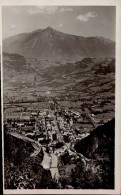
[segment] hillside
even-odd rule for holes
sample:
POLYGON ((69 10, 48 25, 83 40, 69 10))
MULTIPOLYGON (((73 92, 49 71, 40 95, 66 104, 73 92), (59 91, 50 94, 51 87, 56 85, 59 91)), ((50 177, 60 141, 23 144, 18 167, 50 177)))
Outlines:
POLYGON ((113 118, 112 120, 108 122, 102 126, 97 127, 96 129, 91 132, 89 136, 88 136, 84 139, 83 139, 75 145, 75 148, 77 152, 81 153, 88 158, 94 159, 98 159, 103 158, 113 159, 114 151, 114 141, 115 135, 114 131, 115 125, 115 121, 113 118))
POLYGON ((18 138, 6 133, 6 128, 5 131, 4 138, 5 136, 4 143, 5 147, 4 148, 5 152, 4 159, 5 182, 5 189, 18 189, 22 188, 27 189, 31 189, 35 188, 38 189, 55 188, 56 190, 57 185, 53 179, 52 179, 50 171, 46 170, 41 166, 41 161, 42 163, 43 155, 41 151, 36 157, 31 157, 31 153, 33 153, 34 149, 31 142, 26 142, 25 140, 19 139, 18 138))
POLYGON ((86 185, 90 189, 114 189, 114 157, 115 153, 114 148, 115 148, 114 144, 115 138, 115 130, 114 132, 115 126, 115 119, 112 119, 112 120, 108 122, 102 126, 100 126, 93 131, 91 132, 89 136, 83 139, 75 145, 75 150, 79 153, 83 154, 86 158, 87 156, 86 163, 85 165, 82 160, 78 163, 77 170, 73 173, 72 177, 74 174, 74 180, 76 185, 81 186, 81 188, 85 188, 86 185))

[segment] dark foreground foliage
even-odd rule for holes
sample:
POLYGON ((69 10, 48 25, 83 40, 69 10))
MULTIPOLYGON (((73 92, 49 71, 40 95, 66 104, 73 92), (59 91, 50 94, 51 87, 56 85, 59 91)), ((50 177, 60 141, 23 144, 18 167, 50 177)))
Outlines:
MULTIPOLYGON (((5 176, 5 189, 15 189, 19 188, 30 189, 87 189, 114 189, 114 141, 115 135, 114 131, 115 125, 115 120, 113 119, 102 126, 97 128, 87 137, 78 142, 75 146, 75 149, 79 158, 74 160, 76 166, 72 169, 70 173, 65 174, 61 174, 58 183, 56 179, 52 179, 51 173, 49 170, 45 170, 41 165, 44 153, 41 149, 40 153, 35 157, 31 157, 31 153, 33 153, 34 149, 31 143, 19 139, 5 133, 5 158, 4 162, 5 176)), ((64 166, 68 166, 69 162, 69 153, 66 154, 60 157, 63 162, 64 162, 64 166)))
POLYGON ((41 150, 39 154, 35 157, 31 157, 30 155, 33 151, 32 143, 24 141, 7 134, 5 134, 5 157, 4 161, 5 181, 5 189, 22 189, 20 188, 27 189, 43 189, 52 188, 56 189, 58 187, 54 180, 52 180, 51 174, 49 170, 44 170, 41 164, 43 157, 43 151, 41 150))

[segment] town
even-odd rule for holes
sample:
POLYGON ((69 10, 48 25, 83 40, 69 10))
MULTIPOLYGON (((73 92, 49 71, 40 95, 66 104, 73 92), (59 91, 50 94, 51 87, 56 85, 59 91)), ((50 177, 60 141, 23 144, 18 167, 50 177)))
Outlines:
MULTIPOLYGON (((81 112, 76 110, 62 107, 55 99, 49 98, 47 102, 41 102, 41 108, 38 103, 33 103, 26 104, 22 103, 18 104, 10 103, 4 107, 4 122, 5 130, 9 134, 20 139, 25 140, 29 140, 32 144, 34 148, 34 152, 31 153, 31 156, 37 156, 42 148, 44 153, 44 158, 41 164, 46 169, 50 169, 52 177, 58 179, 60 175, 65 173, 71 170, 75 167, 75 159, 79 159, 79 156, 74 149, 74 145, 80 140, 89 135, 91 131, 98 126, 104 124, 104 120, 95 120, 96 114, 91 114, 90 110, 94 113, 94 109, 92 105, 92 110, 85 106, 85 109, 81 109, 81 112), (63 155, 69 155, 68 164, 70 160, 70 164, 66 168, 61 159, 63 155), (7 116, 5 116, 6 112, 7 109, 7 116)), ((99 112, 99 108, 98 110, 97 114, 99 112)))

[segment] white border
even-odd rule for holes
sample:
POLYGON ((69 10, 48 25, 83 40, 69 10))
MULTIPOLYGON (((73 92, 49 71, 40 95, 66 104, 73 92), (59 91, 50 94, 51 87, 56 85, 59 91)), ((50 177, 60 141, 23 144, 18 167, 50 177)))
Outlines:
POLYGON ((50 0, 52 1, 48 0, 19 0, 21 1, 17 0, 2 0, 2 6, 7 6, 20 5, 18 6, 24 5, 22 6, 27 5, 46 5, 50 6, 53 5, 51 6, 58 5, 65 5, 63 6, 73 5, 90 6, 96 6, 94 5, 102 6, 100 5, 105 6, 113 6, 118 5, 120 4, 120 0, 66 0, 68 1, 62 0, 50 0))
MULTIPOLYGON (((121 111, 121 86, 120 88, 121 82, 121 1, 119 0, 66 0, 16 0, 3 0, 2 2, 2 6, 15 6, 40 5, 45 5, 52 6, 56 5, 57 6, 62 5, 67 6, 71 5, 76 6, 116 6, 116 93, 115 98, 116 102, 115 111, 116 124, 115 133, 115 180, 115 189, 113 190, 66 190, 68 189, 62 190, 53 190, 49 189, 43 190, 44 189, 36 190, 5 190, 3 185, 4 193, 5 194, 119 194, 121 193, 120 188, 121 190, 120 175, 121 171, 120 166, 120 159, 121 161, 120 154, 121 150, 120 149, 121 143, 120 145, 121 131, 121 121, 120 117, 121 111)), ((1 67, 1 85, 2 95, 3 93, 3 64, 1 67)), ((3 94, 2 96, 2 114, 3 112, 3 94)), ((3 141, 2 143, 3 153, 3 158, 4 156, 4 152, 3 141)), ((2 126, 2 139, 3 137, 3 124, 2 126)), ((2 125, 3 123, 3 115, 2 117, 2 125)), ((3 166, 4 164, 4 157, 3 159, 3 166)), ((2 60, 2 55, 1 57, 1 62, 2 60)))

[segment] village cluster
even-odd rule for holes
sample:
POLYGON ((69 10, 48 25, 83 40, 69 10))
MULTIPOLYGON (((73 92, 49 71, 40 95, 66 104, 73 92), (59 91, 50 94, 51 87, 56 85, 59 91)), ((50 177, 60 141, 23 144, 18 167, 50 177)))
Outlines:
POLYGON ((82 133, 81 129, 76 128, 76 124, 80 123, 81 121, 83 124, 85 116, 84 115, 76 111, 65 110, 57 107, 54 103, 55 102, 51 102, 49 108, 50 109, 46 109, 38 111, 34 111, 30 113, 26 112, 22 112, 20 119, 16 120, 12 120, 10 119, 6 120, 5 124, 7 128, 9 133, 15 133, 20 134, 27 137, 39 142, 40 144, 44 145, 48 145, 49 147, 57 145, 57 143, 70 143, 72 144, 79 140, 88 135, 88 133, 82 133))

